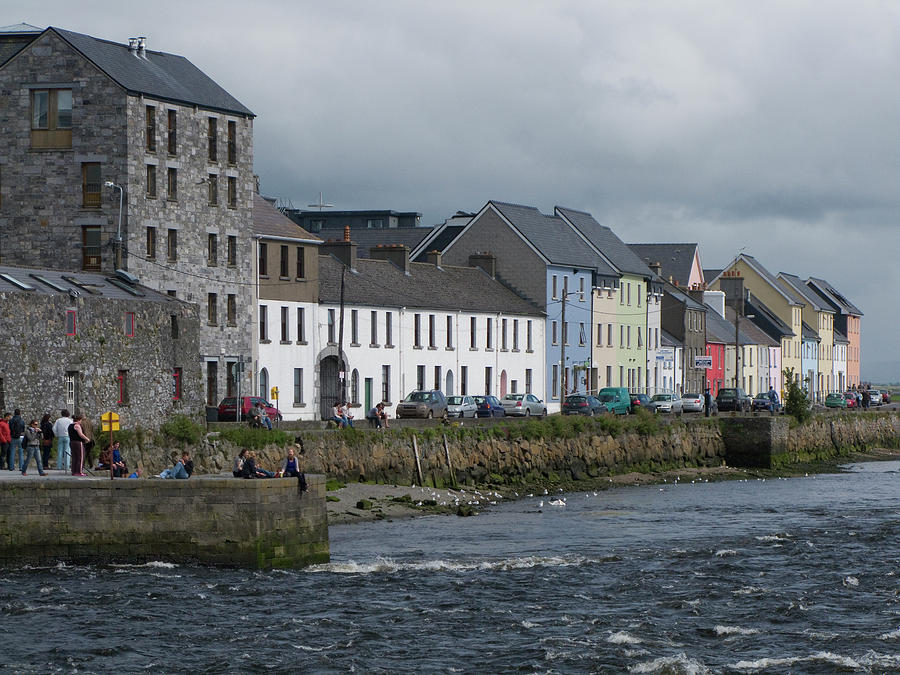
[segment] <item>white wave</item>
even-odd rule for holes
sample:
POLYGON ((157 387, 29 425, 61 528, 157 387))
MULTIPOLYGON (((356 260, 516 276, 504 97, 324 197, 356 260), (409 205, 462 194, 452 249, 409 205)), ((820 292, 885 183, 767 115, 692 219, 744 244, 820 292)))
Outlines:
POLYGON ((524 628, 528 629, 535 628, 539 626, 539 624, 531 622, 527 620, 520 621, 520 625, 524 628))
POLYGON ((611 634, 606 641, 613 644, 625 644, 634 645, 642 643, 641 639, 624 631, 618 631, 618 632, 611 634))
POLYGON ((859 578, 848 576, 844 578, 842 583, 846 587, 859 587, 859 578))
POLYGON ((765 658, 752 661, 740 661, 730 667, 739 670, 747 670, 751 671, 788 666, 792 666, 799 663, 825 663, 845 668, 860 669, 861 665, 858 661, 852 658, 829 652, 817 652, 808 656, 800 657, 765 658))
POLYGON ((118 564, 112 564, 111 567, 118 568, 158 568, 173 569, 179 566, 177 564, 163 561, 149 561, 149 562, 138 564, 128 564, 124 563, 118 564))
POLYGON ((755 537, 756 540, 763 542, 774 542, 789 541, 789 537, 784 537, 777 535, 764 535, 755 537))
POLYGON ((714 629, 717 635, 721 636, 738 635, 754 635, 759 633, 758 629, 738 627, 739 626, 730 626, 716 625, 714 629))
POLYGON ((635 673, 655 673, 659 672, 666 673, 672 672, 683 673, 686 675, 699 675, 712 672, 704 664, 688 657, 683 653, 673 656, 656 658, 650 661, 635 665, 630 668, 628 672, 635 673))
POLYGON ((900 638, 900 629, 884 633, 878 636, 878 640, 894 640, 900 638))
POLYGON ((762 588, 754 586, 747 586, 731 592, 735 595, 749 595, 757 593, 763 592, 762 588))
POLYGON ((569 567, 604 562, 600 559, 590 559, 579 556, 572 557, 550 556, 527 556, 527 557, 485 561, 470 561, 436 560, 412 562, 408 563, 398 562, 388 558, 380 558, 371 562, 359 563, 352 561, 314 565, 305 569, 302 573, 370 574, 375 573, 391 573, 405 571, 446 572, 459 572, 528 569, 538 567, 569 567))
POLYGON ((737 551, 733 549, 723 549, 716 551, 715 556, 718 557, 724 557, 737 555, 737 551))

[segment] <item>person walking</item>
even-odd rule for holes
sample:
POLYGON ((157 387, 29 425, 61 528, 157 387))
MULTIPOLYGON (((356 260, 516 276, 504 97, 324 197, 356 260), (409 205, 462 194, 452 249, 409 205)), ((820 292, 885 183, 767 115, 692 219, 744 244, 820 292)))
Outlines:
POLYGON ((40 476, 46 475, 43 469, 41 454, 41 448, 42 434, 37 420, 31 420, 25 430, 25 446, 21 468, 21 473, 23 476, 27 475, 27 466, 33 456, 40 476))
POLYGON ((68 433, 70 442, 71 458, 71 472, 73 476, 78 476, 83 477, 87 475, 84 472, 84 445, 88 440, 81 428, 81 422, 84 417, 80 414, 76 414, 73 419, 73 423, 69 426, 68 433))
POLYGON ((66 409, 62 409, 59 417, 55 422, 53 426, 53 433, 57 440, 57 454, 55 467, 57 470, 70 471, 71 454, 69 428, 72 424, 74 420, 70 417, 70 412, 66 409))
POLYGON ((0 471, 7 465, 10 446, 11 436, 9 426, 9 421, 12 415, 8 412, 4 412, 0 420, 0 471))
POLYGON ((24 458, 24 450, 23 446, 25 427, 25 423, 22 417, 19 409, 15 409, 14 414, 9 421, 9 426, 11 438, 10 447, 8 453, 8 463, 10 471, 21 463, 24 458))
POLYGON ((49 468, 50 456, 52 448, 53 432, 53 426, 49 412, 45 413, 40 422, 40 427, 42 435, 41 450, 41 456, 42 464, 45 469, 49 468))

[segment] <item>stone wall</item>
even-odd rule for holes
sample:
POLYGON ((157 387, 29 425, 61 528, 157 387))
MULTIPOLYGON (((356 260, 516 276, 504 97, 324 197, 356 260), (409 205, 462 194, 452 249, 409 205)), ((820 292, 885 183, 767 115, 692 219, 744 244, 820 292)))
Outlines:
POLYGON ((82 562, 137 562, 157 560, 255 568, 295 568, 328 561, 329 553, 324 477, 308 475, 309 493, 299 493, 296 479, 244 480, 229 478, 194 478, 187 480, 82 480, 48 479, 37 481, 6 481, 0 484, 0 565, 31 563, 42 564, 55 560, 82 562))

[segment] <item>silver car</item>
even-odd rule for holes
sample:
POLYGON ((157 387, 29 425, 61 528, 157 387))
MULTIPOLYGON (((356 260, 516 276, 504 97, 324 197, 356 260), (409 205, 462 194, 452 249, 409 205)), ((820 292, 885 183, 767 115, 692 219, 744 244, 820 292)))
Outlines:
POLYGON ((681 398, 684 413, 685 412, 704 412, 704 394, 686 393, 681 398))
POLYGON ((475 418, 477 414, 477 406, 472 396, 451 396, 447 398, 447 411, 449 417, 468 418, 475 418))
POLYGON ((532 394, 527 394, 515 393, 506 395, 500 400, 507 416, 545 416, 547 413, 546 407, 541 399, 532 394))
POLYGON ((682 414, 683 408, 681 399, 672 394, 656 394, 651 399, 648 409, 656 413, 665 413, 682 414))

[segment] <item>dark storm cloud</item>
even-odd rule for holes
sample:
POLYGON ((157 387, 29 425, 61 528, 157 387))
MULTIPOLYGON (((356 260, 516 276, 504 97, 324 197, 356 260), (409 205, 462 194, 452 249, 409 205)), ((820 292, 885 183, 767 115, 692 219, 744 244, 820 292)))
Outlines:
POLYGON ((888 288, 900 286, 894 255, 899 249, 900 103, 895 84, 900 78, 900 4, 879 2, 521 2, 429 2, 392 0, 344 2, 162 3, 149 10, 96 3, 74 5, 50 0, 6 21, 60 26, 120 41, 137 34, 150 36, 150 47, 185 55, 255 111, 255 164, 265 193, 304 206, 323 191, 327 200, 343 208, 388 208, 422 211, 424 224, 438 223, 459 209, 474 210, 493 197, 549 209, 556 203, 589 210, 628 241, 700 240, 707 266, 723 265, 742 244, 772 270, 827 277, 865 310, 864 347, 885 352, 896 342, 896 302, 888 288))

